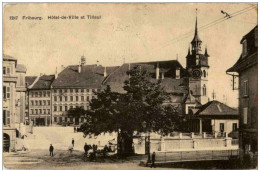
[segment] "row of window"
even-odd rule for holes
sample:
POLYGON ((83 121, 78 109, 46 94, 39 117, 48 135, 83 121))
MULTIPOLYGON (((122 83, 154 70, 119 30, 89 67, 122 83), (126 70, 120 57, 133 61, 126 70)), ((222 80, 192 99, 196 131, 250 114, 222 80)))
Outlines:
MULTIPOLYGON (((78 106, 74 107, 72 105, 70 106, 54 106, 53 110, 56 111, 68 111, 69 109, 78 108, 84 108, 84 106, 80 105, 82 106, 78 106)), ((90 108, 90 106, 86 106, 86 109, 89 110, 90 108)))
MULTIPOLYGON (((85 101, 85 97, 83 96, 74 96, 76 97, 72 96, 63 96, 65 97, 59 96, 54 96, 54 101, 58 101, 59 98, 59 101, 85 101), (68 100, 69 99, 71 100, 68 100), (79 100, 80 99, 82 100, 79 100)), ((92 96, 87 96, 86 99, 86 101, 90 101, 91 99, 95 99, 95 96, 90 97, 92 96)))
MULTIPOLYGON (((220 132, 224 132, 225 130, 225 124, 224 123, 220 123, 219 126, 219 130, 220 132)), ((236 131, 238 128, 238 127, 237 123, 232 123, 232 131, 236 131)))
POLYGON ((68 92, 73 93, 73 92, 77 93, 82 92, 82 93, 87 92, 87 93, 96 92, 100 92, 100 89, 62 89, 56 90, 55 88, 54 93, 63 93, 61 92, 67 93, 68 92))
POLYGON ((50 114, 50 109, 31 109, 31 114, 50 114))
POLYGON ((38 100, 40 101, 37 100, 33 101, 35 100, 31 100, 31 105, 34 106, 35 105, 36 106, 40 105, 38 106, 47 106, 45 105, 49 106, 50 104, 50 100, 38 100))
POLYGON ((31 92, 31 97, 50 97, 50 91, 46 91, 48 92, 44 91, 42 92, 31 92))
MULTIPOLYGON (((62 122, 68 122, 68 121, 72 123, 73 122, 73 118, 71 117, 67 118, 69 117, 65 117, 63 121, 62 117, 54 117, 54 122, 59 122, 57 121, 62 122)), ((82 122, 84 122, 84 117, 81 117, 79 121, 82 122)))
POLYGON ((3 69, 3 75, 10 74, 11 72, 11 71, 10 67, 8 67, 4 66, 3 69))

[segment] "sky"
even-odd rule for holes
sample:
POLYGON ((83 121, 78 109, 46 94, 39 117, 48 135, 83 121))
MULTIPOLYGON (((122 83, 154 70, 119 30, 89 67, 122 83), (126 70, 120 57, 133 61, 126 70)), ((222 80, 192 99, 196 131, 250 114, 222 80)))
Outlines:
POLYGON ((29 3, 25 4, 20 4, 6 5, 4 9, 3 40, 3 52, 18 59, 18 64, 24 64, 27 68, 27 75, 54 74, 56 66, 58 67, 78 64, 82 55, 86 57, 86 64, 96 64, 98 60, 104 66, 120 65, 124 62, 139 62, 148 61, 171 60, 177 59, 185 69, 186 65, 186 57, 190 43, 194 35, 196 12, 196 8, 198 18, 199 36, 202 41, 203 50, 207 45, 210 66, 209 73, 208 92, 211 99, 213 90, 216 94, 216 99, 233 107, 237 107, 238 103, 238 94, 237 90, 233 91, 231 84, 231 77, 226 74, 226 70, 232 66, 238 59, 241 53, 242 49, 240 42, 241 38, 257 25, 257 8, 256 4, 242 3, 151 3, 143 3, 127 4, 119 3, 115 4, 89 3, 54 3, 50 4, 38 3, 29 3), (221 10, 230 14, 235 16, 205 29, 199 28, 214 21, 225 17, 221 10), (79 16, 79 19, 48 19, 48 16, 71 16, 79 16), (41 17, 41 20, 33 20, 23 19, 23 17, 41 17), (88 19, 86 15, 94 15, 100 17, 100 19, 88 19), (10 16, 18 16, 18 20, 11 20, 10 16), (86 19, 81 19, 82 15, 86 19))

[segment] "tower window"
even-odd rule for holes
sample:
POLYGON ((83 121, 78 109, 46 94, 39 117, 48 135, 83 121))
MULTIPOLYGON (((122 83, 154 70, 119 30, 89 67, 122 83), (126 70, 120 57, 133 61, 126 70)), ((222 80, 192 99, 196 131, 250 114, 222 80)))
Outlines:
POLYGON ((203 96, 206 96, 206 87, 204 83, 203 88, 203 96))
POLYGON ((206 72, 207 71, 203 70, 203 76, 206 77, 206 72))

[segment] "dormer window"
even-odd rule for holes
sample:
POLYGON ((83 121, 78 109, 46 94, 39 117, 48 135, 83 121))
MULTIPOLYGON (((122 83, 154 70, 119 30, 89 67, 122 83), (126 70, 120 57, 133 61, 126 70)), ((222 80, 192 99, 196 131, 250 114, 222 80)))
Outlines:
POLYGON ((242 57, 245 57, 247 54, 247 41, 245 39, 242 44, 243 44, 243 48, 242 51, 243 49, 242 53, 242 57))

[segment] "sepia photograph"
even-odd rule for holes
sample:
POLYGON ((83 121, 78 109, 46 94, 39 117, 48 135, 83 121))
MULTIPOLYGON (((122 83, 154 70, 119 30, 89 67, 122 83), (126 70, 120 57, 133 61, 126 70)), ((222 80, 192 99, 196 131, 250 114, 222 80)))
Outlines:
POLYGON ((159 169, 258 169, 258 3, 225 2, 219 3, 192 2, 180 3, 150 3, 146 2, 132 3, 87 3, 2 3, 2 30, 2 87, 2 152, 2 169, 72 169, 138 170, 154 168, 159 169))

